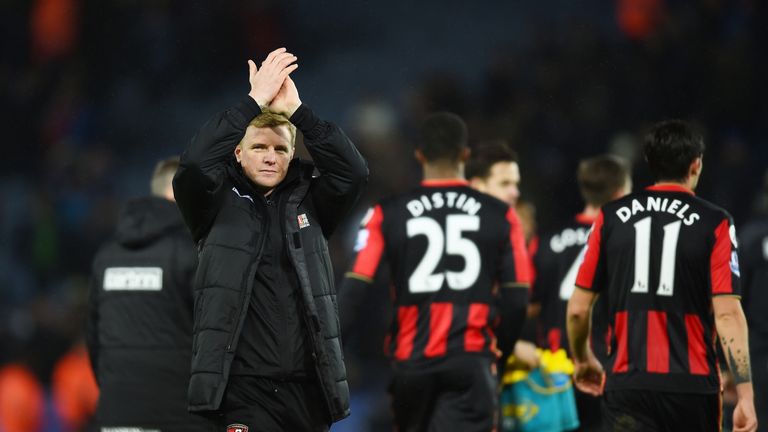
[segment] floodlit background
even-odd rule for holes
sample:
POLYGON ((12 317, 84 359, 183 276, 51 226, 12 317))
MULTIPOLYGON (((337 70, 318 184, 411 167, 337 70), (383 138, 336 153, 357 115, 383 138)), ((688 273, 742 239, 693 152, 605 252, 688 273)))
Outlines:
MULTIPOLYGON (((521 156, 522 198, 535 204, 540 231, 569 220, 582 206, 574 180, 578 159, 610 151, 634 160, 636 189, 650 181, 637 154, 637 134, 654 121, 672 117, 694 120, 706 131, 707 149, 699 195, 728 209, 741 227, 766 203, 756 199, 765 188, 763 173, 768 164, 768 85, 768 6, 761 0, 466 1, 362 0, 345 2, 324 0, 249 1, 127 0, 4 0, 0 6, 0 302, 0 430, 23 411, 10 402, 28 401, 33 422, 24 431, 78 430, 86 423, 95 395, 77 347, 82 329, 91 259, 98 245, 111 234, 118 209, 125 199, 148 193, 149 176, 156 159, 179 153, 204 120, 248 93, 246 59, 262 60, 273 48, 284 46, 298 56, 299 69, 293 74, 303 101, 344 128, 370 162, 370 185, 356 212, 334 239, 333 255, 339 277, 349 264, 356 222, 371 202, 415 184, 421 173, 412 158, 413 130, 426 112, 450 109, 467 119, 472 140, 506 139, 521 156)), ((353 415, 333 430, 391 430, 386 394, 387 364, 380 349, 388 318, 386 286, 369 292, 361 316, 367 320, 345 339, 353 394, 353 415)))

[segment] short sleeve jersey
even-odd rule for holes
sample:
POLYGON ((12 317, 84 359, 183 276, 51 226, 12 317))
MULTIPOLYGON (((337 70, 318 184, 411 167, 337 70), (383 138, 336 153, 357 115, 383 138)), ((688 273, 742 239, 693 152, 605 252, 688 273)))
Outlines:
POLYGON ((635 389, 706 394, 719 392, 720 386, 715 346, 716 336, 711 297, 721 295, 740 295, 735 229, 730 216, 725 210, 694 196, 691 191, 677 185, 657 185, 605 205, 594 225, 588 241, 587 250, 576 281, 578 287, 600 293, 608 305, 607 323, 611 333, 608 350, 606 389, 635 389))
POLYGON ((519 220, 514 210, 499 200, 470 188, 465 181, 450 181, 426 181, 410 192, 383 200, 373 208, 365 218, 356 245, 358 252, 353 268, 346 276, 368 282, 372 281, 382 260, 387 260, 391 273, 394 314, 385 350, 398 365, 423 367, 437 365, 449 356, 468 353, 497 356, 494 330, 498 316, 498 289, 527 289, 530 281, 530 265, 519 220))

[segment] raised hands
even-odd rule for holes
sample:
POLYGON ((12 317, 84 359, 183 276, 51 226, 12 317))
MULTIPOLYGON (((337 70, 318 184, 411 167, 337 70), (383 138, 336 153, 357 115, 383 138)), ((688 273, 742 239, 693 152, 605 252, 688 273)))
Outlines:
MULTIPOLYGON (((256 64, 252 60, 248 60, 250 89, 249 96, 255 100, 261 107, 266 107, 271 105, 276 96, 286 84, 289 74, 299 67, 296 63, 297 57, 290 53, 284 48, 280 48, 271 52, 261 64, 261 68, 257 68, 256 64)), ((281 109, 285 109, 290 103, 282 102, 283 99, 291 99, 291 97, 281 96, 281 109)), ((298 100, 298 94, 292 82, 291 83, 296 100, 298 100)), ((289 89, 283 93, 290 93, 289 89)))
POLYGON ((278 92, 269 105, 269 109, 274 112, 282 114, 289 119, 299 107, 301 103, 296 86, 289 75, 284 81, 278 92))

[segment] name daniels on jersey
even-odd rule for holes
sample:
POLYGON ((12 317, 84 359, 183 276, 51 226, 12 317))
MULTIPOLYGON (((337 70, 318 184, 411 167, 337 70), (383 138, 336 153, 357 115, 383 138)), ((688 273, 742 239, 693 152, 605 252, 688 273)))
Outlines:
POLYGON ((696 221, 700 219, 700 215, 697 213, 686 214, 691 205, 686 204, 681 207, 682 201, 675 199, 671 200, 667 198, 648 196, 645 206, 637 199, 632 199, 631 207, 627 206, 622 207, 617 210, 616 214, 623 223, 626 223, 630 218, 638 213, 649 211, 662 212, 673 214, 680 218, 686 226, 690 226, 696 221))
POLYGON ((450 191, 446 192, 435 192, 428 196, 422 195, 416 199, 410 201, 405 205, 413 217, 419 217, 426 211, 430 211, 434 209, 439 209, 445 207, 458 209, 470 215, 476 215, 482 207, 481 203, 463 193, 450 191))

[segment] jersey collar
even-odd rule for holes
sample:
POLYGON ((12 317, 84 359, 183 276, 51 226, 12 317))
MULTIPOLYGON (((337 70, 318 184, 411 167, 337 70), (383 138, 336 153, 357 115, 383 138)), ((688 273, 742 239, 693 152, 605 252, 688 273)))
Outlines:
POLYGON ((443 187, 462 186, 466 186, 469 184, 467 180, 463 179, 456 178, 452 179, 442 179, 424 180, 421 182, 421 186, 428 187, 443 187))
POLYGON ((695 196, 695 193, 691 190, 681 185, 668 183, 662 183, 647 187, 646 190, 654 191, 673 192, 680 192, 689 194, 695 196))
POLYGON ((580 224, 586 225, 590 225, 593 224, 596 219, 596 217, 590 216, 585 213, 581 212, 583 213, 578 213, 575 217, 576 222, 580 224))

